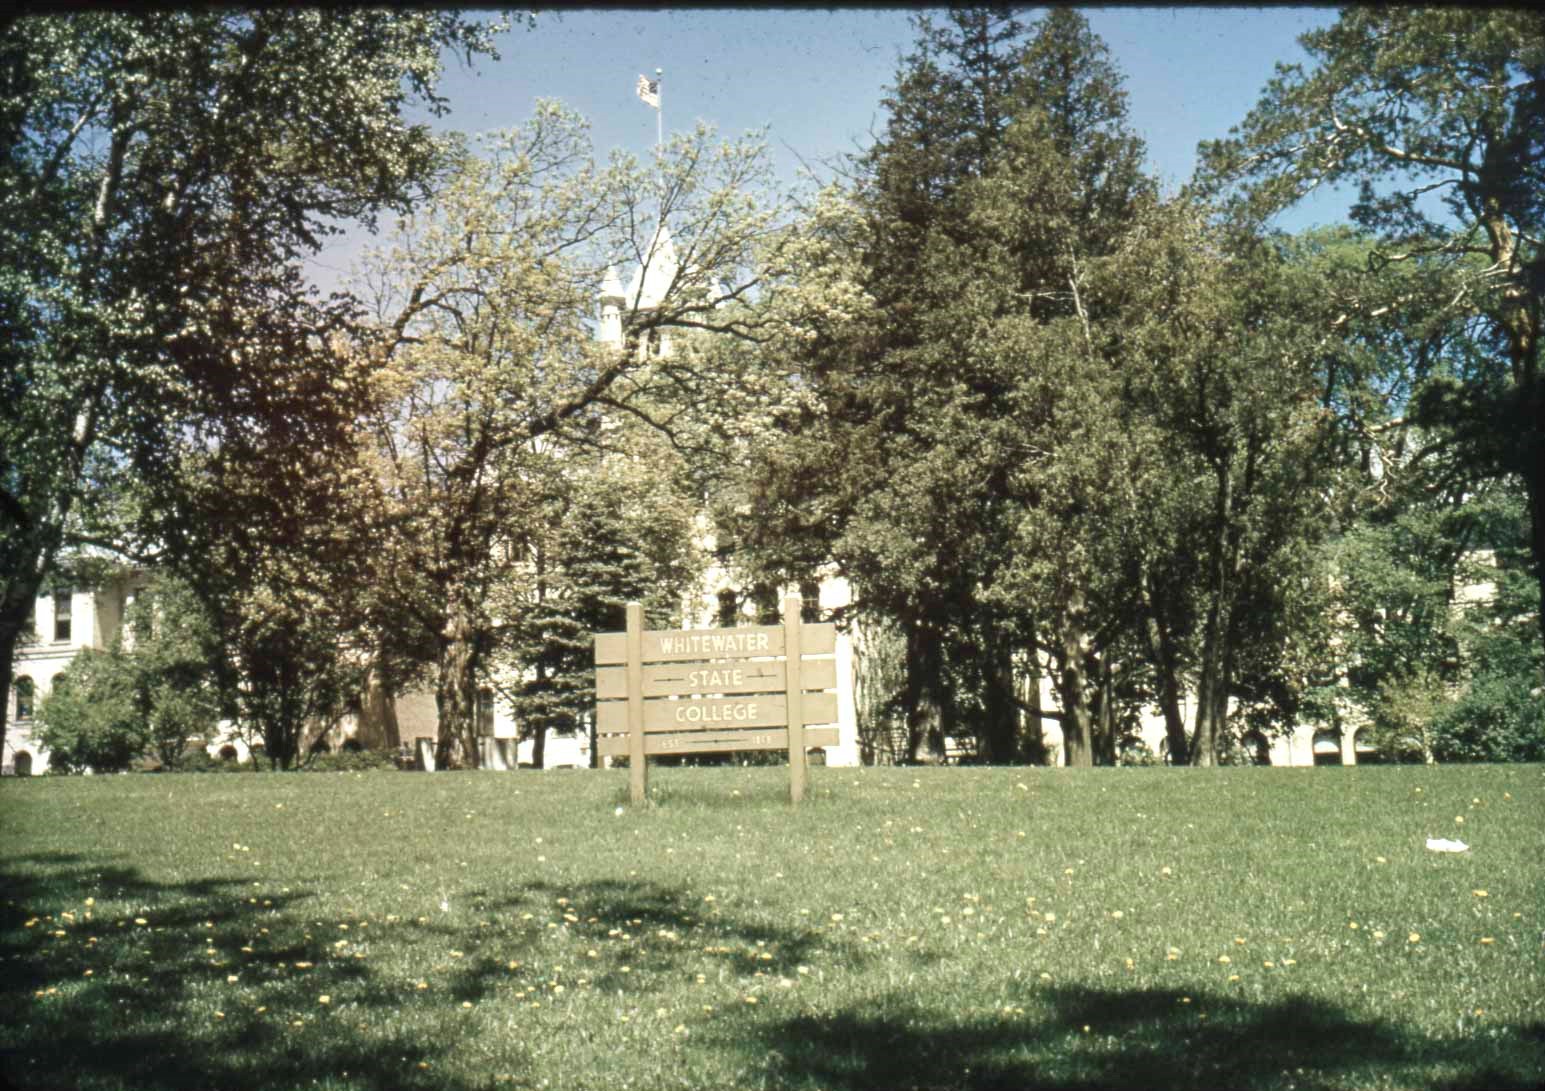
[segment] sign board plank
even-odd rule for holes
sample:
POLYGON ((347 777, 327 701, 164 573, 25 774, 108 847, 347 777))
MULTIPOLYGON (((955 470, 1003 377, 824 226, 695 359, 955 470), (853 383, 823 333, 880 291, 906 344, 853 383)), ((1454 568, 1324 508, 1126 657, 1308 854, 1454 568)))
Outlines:
MULTIPOLYGON (((643 701, 643 728, 644 732, 721 730, 729 728, 784 727, 788 724, 786 695, 780 693, 746 697, 672 700, 655 699, 643 701)), ((833 723, 837 718, 836 694, 831 693, 812 693, 804 696, 804 720, 806 724, 833 723)), ((603 734, 620 733, 628 730, 626 702, 599 702, 597 708, 596 731, 603 734)))
MULTIPOLYGON (((647 697, 780 692, 784 690, 786 676, 785 661, 737 660, 720 660, 703 663, 647 665, 643 671, 643 695, 647 697)), ((835 688, 836 682, 836 665, 834 659, 814 659, 803 662, 802 684, 805 689, 818 690, 835 688)), ((596 672, 596 697, 601 700, 626 699, 626 667, 597 667, 596 672)))
MULTIPOLYGON (((645 755, 724 752, 785 749, 788 745, 787 730, 782 728, 760 730, 650 734, 645 736, 645 755)), ((837 727, 806 728, 803 741, 807 748, 836 746, 840 740, 837 727)), ((628 752, 628 736, 608 736, 597 739, 598 753, 604 757, 626 756, 628 752)))
MULTIPOLYGON (((647 631, 643 633, 643 661, 648 663, 756 657, 776 657, 784 654, 784 630, 782 626, 755 626, 704 630, 669 630, 647 631)), ((802 625, 801 651, 805 655, 826 655, 835 652, 835 625, 831 623, 802 625)), ((595 636, 595 661, 599 666, 626 663, 626 633, 600 633, 595 636)))

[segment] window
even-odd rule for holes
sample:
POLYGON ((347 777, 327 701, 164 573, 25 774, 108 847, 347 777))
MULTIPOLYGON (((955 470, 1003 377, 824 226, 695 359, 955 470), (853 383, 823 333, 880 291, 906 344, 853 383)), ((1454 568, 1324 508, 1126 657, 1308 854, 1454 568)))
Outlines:
POLYGON ((19 722, 31 719, 34 713, 35 693, 35 684, 30 678, 23 676, 16 679, 14 685, 16 705, 15 719, 19 722))
POLYGON ((476 718, 478 733, 483 736, 492 736, 495 732, 495 715, 494 694, 492 689, 485 687, 479 689, 477 693, 476 710, 476 718))
POLYGON ((806 623, 817 623, 821 620, 820 591, 820 584, 813 579, 800 580, 799 588, 802 600, 801 611, 802 621, 806 623))
POLYGON ((770 584, 758 584, 753 588, 751 597, 755 607, 757 623, 761 625, 774 625, 780 622, 780 606, 777 588, 770 584))
POLYGON ((71 621, 72 595, 68 592, 61 592, 54 595, 54 632, 53 641, 58 642, 68 642, 71 638, 71 621))
POLYGON ((718 607, 717 626, 722 627, 732 627, 737 624, 739 609, 738 597, 734 589, 725 589, 718 592, 718 607))

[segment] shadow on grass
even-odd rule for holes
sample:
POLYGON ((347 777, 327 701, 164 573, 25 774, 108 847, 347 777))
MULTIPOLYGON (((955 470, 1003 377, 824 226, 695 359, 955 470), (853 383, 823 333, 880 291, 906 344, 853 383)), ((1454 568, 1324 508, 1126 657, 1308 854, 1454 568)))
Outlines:
POLYGON ((518 1032, 500 1029, 530 1024, 518 1012, 548 977, 534 967, 582 943, 600 954, 582 966, 594 988, 642 997, 675 989, 708 957, 736 976, 792 974, 798 964, 826 951, 856 964, 864 953, 819 927, 771 927, 660 884, 607 880, 563 886, 529 882, 458 894, 457 910, 386 925, 379 914, 344 935, 369 939, 370 957, 358 960, 339 950, 333 909, 306 888, 277 892, 241 876, 202 877, 184 882, 156 882, 115 861, 80 855, 13 857, 0 865, 0 1086, 20 1088, 124 1089, 221 1088, 431 1088, 455 1091, 529 1085, 529 1056, 518 1032), (457 1052, 474 1045, 490 1069, 459 1078, 457 1052), (465 1022, 464 1001, 483 1013, 465 1022))
POLYGON ((800 1016, 758 1028, 760 1043, 774 1060, 768 1081, 772 1086, 840 1091, 1065 1091, 1126 1088, 1287 1089, 1393 1086, 1465 1091, 1507 1091, 1539 1088, 1545 1053, 1540 1026, 1497 1028, 1496 1037, 1433 1040, 1391 1024, 1357 1019, 1336 1006, 1301 995, 1262 1005, 1215 995, 1183 996, 1169 991, 1068 988, 1041 988, 1023 1000, 1023 1012, 950 1019, 897 995, 876 998, 864 1011, 819 1018, 800 1016))

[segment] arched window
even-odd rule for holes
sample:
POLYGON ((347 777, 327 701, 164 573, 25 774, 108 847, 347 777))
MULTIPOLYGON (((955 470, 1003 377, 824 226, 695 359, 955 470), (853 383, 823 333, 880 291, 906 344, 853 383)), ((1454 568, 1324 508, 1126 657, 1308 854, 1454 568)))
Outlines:
POLYGON ((35 684, 28 676, 19 676, 12 685, 15 693, 15 720, 19 722, 29 720, 33 717, 36 693, 35 684))
POLYGON ((1339 766, 1343 764, 1341 748, 1340 732, 1333 730, 1322 730, 1315 733, 1313 741, 1313 758, 1315 766, 1339 766))
POLYGON ((218 756, 221 761, 228 761, 235 762, 238 758, 238 752, 235 746, 229 744, 225 744, 219 749, 218 756))
POLYGON ((1270 745, 1264 734, 1258 730, 1252 730, 1243 735, 1242 742, 1247 757, 1252 764, 1259 766, 1271 766, 1270 745))
POLYGON ((734 589, 723 589, 717 595, 718 607, 717 626, 722 627, 733 627, 738 623, 739 607, 738 597, 734 589))
POLYGON ((14 761, 14 767, 15 775, 19 777, 31 776, 33 759, 29 752, 24 750, 15 752, 14 761))

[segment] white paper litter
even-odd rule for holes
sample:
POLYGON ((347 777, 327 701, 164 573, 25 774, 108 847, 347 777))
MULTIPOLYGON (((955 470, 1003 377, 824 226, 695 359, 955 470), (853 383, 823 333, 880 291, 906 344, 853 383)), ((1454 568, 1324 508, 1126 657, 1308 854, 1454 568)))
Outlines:
POLYGON ((1468 851, 1469 846, 1461 841, 1442 838, 1427 838, 1426 847, 1429 851, 1449 853, 1456 853, 1468 851))

